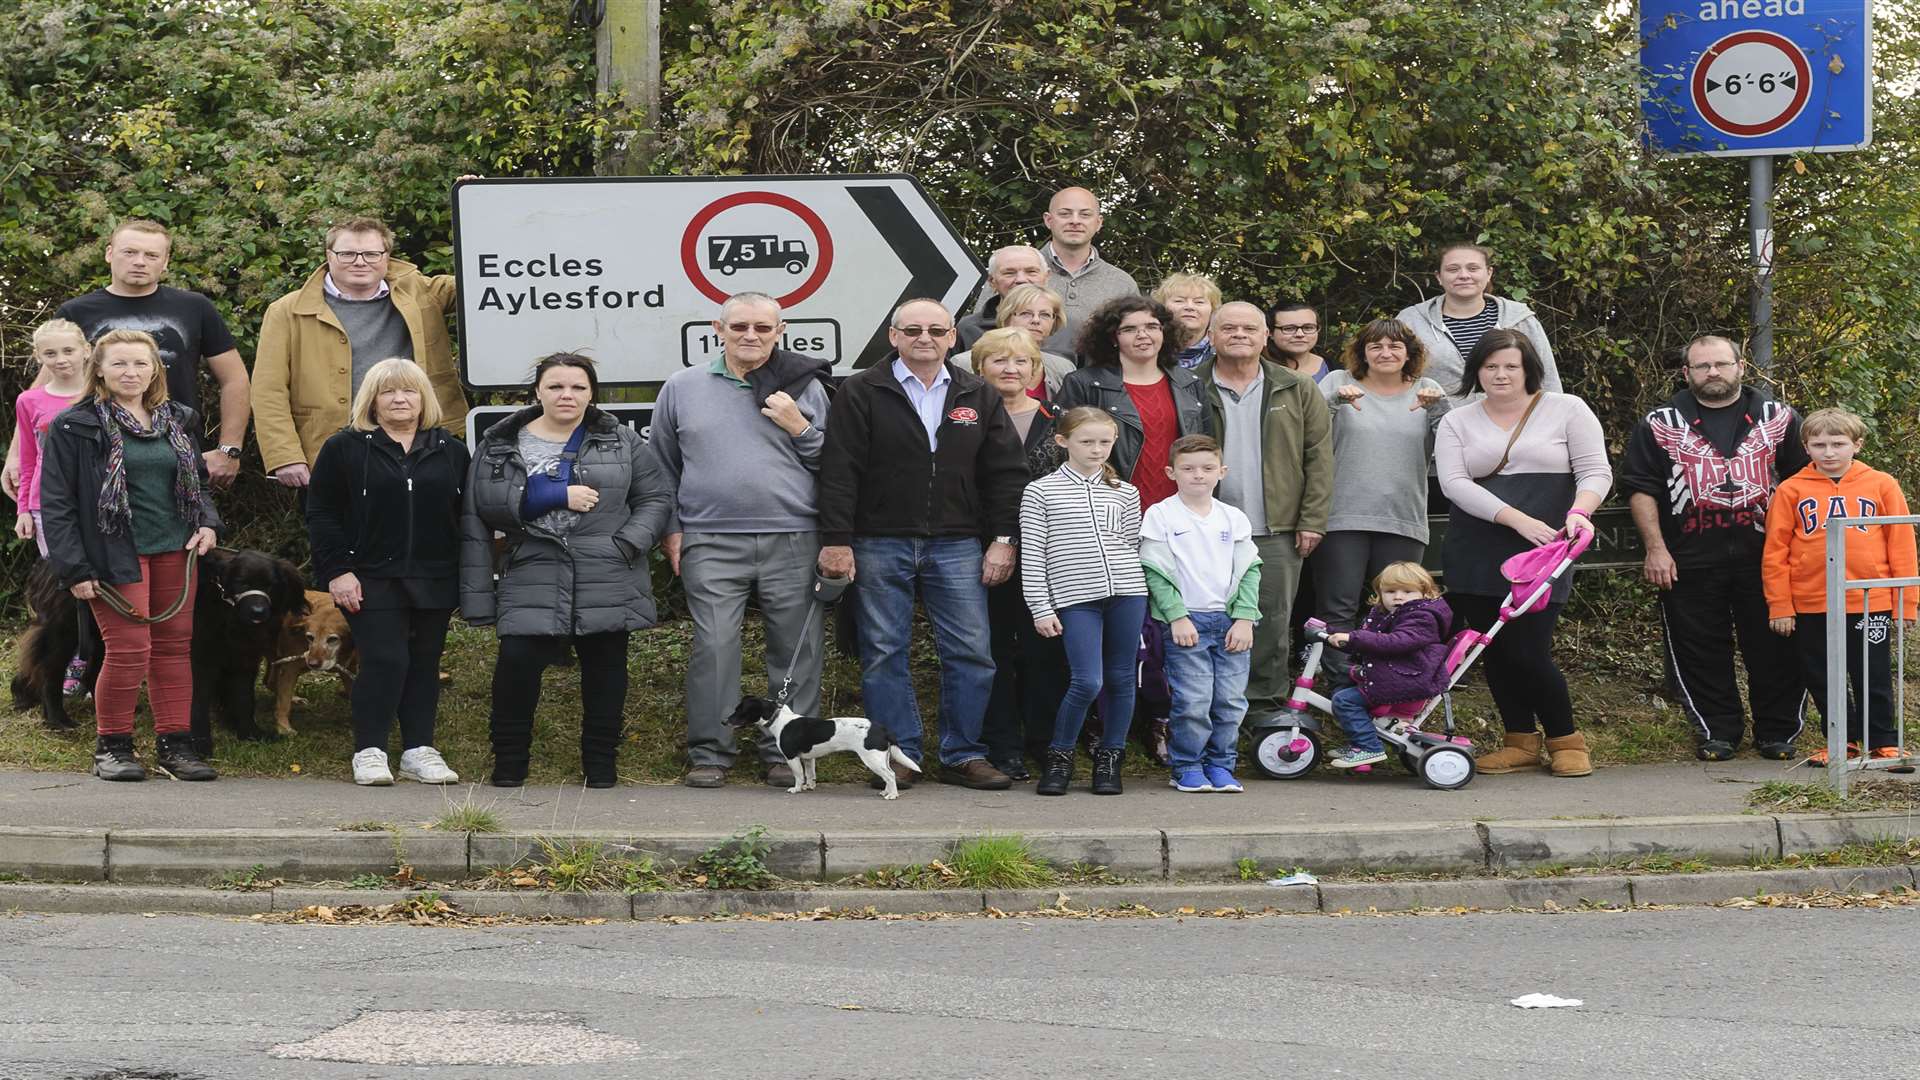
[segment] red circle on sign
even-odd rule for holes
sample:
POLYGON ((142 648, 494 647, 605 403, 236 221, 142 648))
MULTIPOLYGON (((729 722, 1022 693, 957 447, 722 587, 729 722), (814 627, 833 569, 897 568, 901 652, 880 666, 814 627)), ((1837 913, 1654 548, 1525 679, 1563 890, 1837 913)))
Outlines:
POLYGON ((1762 136, 1781 130, 1799 116, 1810 97, 1812 72, 1804 52, 1788 38, 1774 32, 1762 30, 1743 30, 1721 38, 1706 49, 1694 69, 1690 84, 1692 100, 1702 117, 1718 130, 1731 135, 1746 137, 1762 136), (1797 80, 1794 99, 1777 117, 1755 124, 1743 124, 1723 116, 1712 107, 1707 98, 1707 74, 1713 60, 1729 49, 1740 44, 1762 44, 1771 46, 1785 55, 1794 66, 1797 80))
POLYGON ((728 195, 710 204, 694 216, 683 235, 681 253, 683 268, 692 284, 705 296, 718 303, 724 303, 731 294, 712 282, 698 264, 698 242, 701 231, 720 213, 741 205, 764 204, 787 210, 802 219, 813 234, 819 255, 812 274, 794 290, 775 299, 783 307, 795 305, 814 294, 824 282, 831 268, 833 257, 832 239, 824 223, 818 215, 804 204, 786 195, 763 191, 747 191, 728 195))

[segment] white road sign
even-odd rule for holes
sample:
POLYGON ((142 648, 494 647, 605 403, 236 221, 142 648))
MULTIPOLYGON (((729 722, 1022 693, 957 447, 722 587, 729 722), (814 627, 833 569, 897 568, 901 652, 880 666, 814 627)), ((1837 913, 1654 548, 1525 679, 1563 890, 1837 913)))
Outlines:
POLYGON ((476 390, 523 386, 537 357, 559 350, 580 350, 596 358, 603 384, 655 383, 686 366, 709 363, 721 348, 710 327, 727 295, 745 291, 765 292, 781 301, 788 326, 786 347, 832 360, 842 374, 875 361, 887 352, 884 329, 893 308, 904 299, 930 295, 957 312, 976 294, 985 272, 913 177, 875 176, 583 178, 467 181, 454 191, 462 376, 476 390))
POLYGON ((1748 29, 1724 36, 1706 49, 1694 70, 1691 85, 1692 101, 1703 119, 1724 135, 1754 137, 1769 135, 1791 124, 1804 110, 1811 95, 1813 81, 1810 63, 1801 48, 1783 35, 1766 30, 1748 29))

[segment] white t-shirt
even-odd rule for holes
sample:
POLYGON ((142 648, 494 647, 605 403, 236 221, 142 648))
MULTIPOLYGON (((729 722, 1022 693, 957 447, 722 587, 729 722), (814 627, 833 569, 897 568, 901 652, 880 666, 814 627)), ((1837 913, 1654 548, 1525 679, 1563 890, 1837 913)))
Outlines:
POLYGON ((1234 585, 1233 572, 1236 542, 1252 537, 1251 523, 1243 512, 1215 497, 1211 512, 1203 518, 1190 511, 1177 495, 1154 504, 1144 515, 1140 532, 1143 539, 1167 543, 1174 556, 1176 583, 1189 612, 1225 612, 1234 585))

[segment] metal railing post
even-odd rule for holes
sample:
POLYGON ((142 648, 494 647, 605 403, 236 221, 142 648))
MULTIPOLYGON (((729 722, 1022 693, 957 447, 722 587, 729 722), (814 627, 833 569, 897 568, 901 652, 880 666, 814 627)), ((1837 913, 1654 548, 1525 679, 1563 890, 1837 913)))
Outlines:
POLYGON ((1826 700, 1820 705, 1826 727, 1828 754, 1828 775, 1830 784, 1837 796, 1846 797, 1849 782, 1846 753, 1846 727, 1847 673, 1845 631, 1846 604, 1845 573, 1845 519, 1828 518, 1826 525, 1826 575, 1825 662, 1827 681, 1826 700))

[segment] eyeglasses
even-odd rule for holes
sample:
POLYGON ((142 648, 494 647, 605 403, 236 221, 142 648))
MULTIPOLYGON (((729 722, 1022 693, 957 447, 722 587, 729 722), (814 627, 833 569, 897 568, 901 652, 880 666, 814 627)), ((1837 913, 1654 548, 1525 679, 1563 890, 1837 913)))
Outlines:
POLYGON ((772 324, 758 323, 729 323, 726 328, 731 332, 737 334, 744 334, 750 330, 757 334, 764 336, 772 334, 778 327, 772 324))
POLYGON ((1289 335, 1315 333, 1318 329, 1318 325, 1313 323, 1306 324, 1289 324, 1277 325, 1272 328, 1274 333, 1289 335))
POLYGON ((1689 365, 1689 371, 1708 373, 1719 371, 1728 371, 1737 370, 1739 366, 1738 361, 1723 361, 1689 365))
POLYGON ((375 262, 389 254, 384 250, 356 251, 349 251, 331 250, 331 254, 345 263, 351 264, 364 262, 370 264, 375 262))
POLYGON ((1148 336, 1159 335, 1163 333, 1162 327, 1157 323, 1129 326, 1122 326, 1117 329, 1116 333, 1136 336, 1148 336))
POLYGON ((894 331, 910 339, 918 339, 924 335, 936 339, 943 338, 952 333, 953 328, 949 326, 925 326, 914 325, 910 326, 893 327, 894 331))

